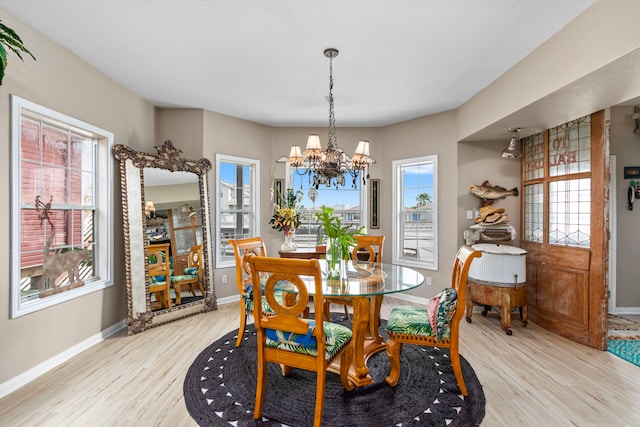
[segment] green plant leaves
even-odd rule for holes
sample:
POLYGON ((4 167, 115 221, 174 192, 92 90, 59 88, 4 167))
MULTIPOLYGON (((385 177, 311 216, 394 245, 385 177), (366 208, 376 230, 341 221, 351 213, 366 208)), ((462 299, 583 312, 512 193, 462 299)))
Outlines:
POLYGON ((14 30, 3 24, 0 19, 0 86, 5 74, 5 70, 7 66, 7 50, 13 51, 20 59, 24 61, 21 53, 26 53, 35 60, 37 59, 34 56, 24 45, 20 37, 16 34, 14 30))
POLYGON ((316 219, 321 223, 321 227, 328 239, 337 239, 342 247, 342 256, 347 259, 350 255, 350 250, 355 244, 355 240, 353 236, 358 235, 363 235, 364 225, 355 230, 351 228, 351 225, 342 225, 340 218, 334 215, 334 209, 323 205, 321 208, 321 212, 316 213, 316 219))

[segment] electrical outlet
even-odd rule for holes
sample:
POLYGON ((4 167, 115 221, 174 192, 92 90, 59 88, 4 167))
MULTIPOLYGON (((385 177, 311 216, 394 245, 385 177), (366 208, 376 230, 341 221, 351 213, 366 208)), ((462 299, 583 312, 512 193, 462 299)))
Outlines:
POLYGON ((429 276, 427 276, 426 281, 427 286, 431 286, 432 284, 432 278, 429 276))
POLYGON ((221 278, 222 284, 226 284, 228 282, 227 277, 227 275, 225 274, 226 275, 222 275, 221 278))
POLYGON ((472 220, 473 218, 473 211, 471 210, 467 210, 466 212, 466 216, 467 220, 472 220))

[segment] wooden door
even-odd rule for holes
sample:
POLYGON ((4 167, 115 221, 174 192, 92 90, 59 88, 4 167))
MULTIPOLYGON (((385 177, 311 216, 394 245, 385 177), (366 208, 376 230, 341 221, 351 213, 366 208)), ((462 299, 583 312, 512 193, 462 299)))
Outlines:
POLYGON ((529 320, 568 339, 602 350, 606 349, 606 317, 607 313, 606 284, 608 232, 608 195, 609 181, 608 142, 605 137, 604 112, 601 111, 524 139, 522 217, 522 248, 527 250, 527 300, 529 320))

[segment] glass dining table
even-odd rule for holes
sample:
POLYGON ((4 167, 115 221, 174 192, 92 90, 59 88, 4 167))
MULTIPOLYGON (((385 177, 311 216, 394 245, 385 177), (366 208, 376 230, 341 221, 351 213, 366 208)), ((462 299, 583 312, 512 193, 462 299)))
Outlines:
MULTIPOLYGON (((353 364, 350 368, 349 378, 357 388, 373 382, 366 364, 368 359, 374 354, 385 349, 385 344, 378 330, 380 323, 380 312, 384 295, 407 291, 421 286, 424 281, 424 275, 411 268, 392 264, 349 261, 342 261, 341 278, 328 278, 326 274, 326 260, 319 260, 323 274, 323 296, 351 298, 353 308, 352 325, 353 364)), ((315 287, 311 278, 306 282, 309 295, 315 294, 315 287)), ((339 374, 340 370, 339 361, 335 361, 328 370, 339 374)), ((322 304, 316 301, 315 310, 322 309, 322 304)))

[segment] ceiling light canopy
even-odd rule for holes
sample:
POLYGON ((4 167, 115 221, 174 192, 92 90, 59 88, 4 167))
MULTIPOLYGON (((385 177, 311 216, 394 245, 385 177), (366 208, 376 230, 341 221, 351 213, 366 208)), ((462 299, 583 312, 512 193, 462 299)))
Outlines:
POLYGON ((521 157, 519 133, 522 129, 518 127, 514 128, 509 128, 508 130, 511 134, 511 139, 507 148, 502 151, 502 158, 511 159, 517 159, 521 157))
POLYGON ((368 172, 368 165, 375 162, 369 155, 369 141, 360 140, 352 157, 347 156, 342 149, 338 147, 335 124, 332 61, 338 55, 339 51, 333 48, 329 48, 324 51, 324 55, 329 59, 329 111, 328 142, 327 149, 323 151, 318 134, 309 134, 304 152, 302 152, 301 147, 297 145, 291 147, 288 159, 289 164, 296 169, 299 174, 309 174, 309 178, 316 189, 321 185, 338 187, 345 186, 345 177, 347 173, 353 178, 352 185, 356 189, 358 178, 361 174, 363 186, 369 177, 368 172))

